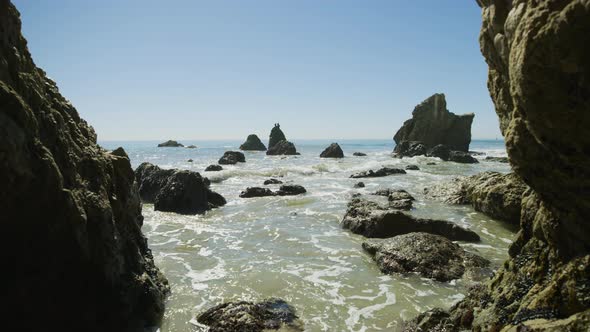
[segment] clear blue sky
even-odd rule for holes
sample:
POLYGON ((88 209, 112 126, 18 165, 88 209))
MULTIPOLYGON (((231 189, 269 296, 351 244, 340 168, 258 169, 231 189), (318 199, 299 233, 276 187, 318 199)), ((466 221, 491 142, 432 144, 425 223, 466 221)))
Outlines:
POLYGON ((435 92, 445 92, 449 110, 456 113, 476 113, 472 134, 474 138, 500 138, 498 123, 486 86, 487 68, 479 49, 480 10, 475 1, 405 0, 364 1, 358 0, 306 0, 194 1, 107 0, 93 1, 69 0, 13 0, 21 14, 24 33, 36 64, 45 70, 59 85, 62 93, 73 102, 82 116, 94 126, 101 140, 188 139, 242 139, 252 132, 266 138, 274 122, 280 122, 288 138, 390 138, 411 113, 415 105, 435 92))

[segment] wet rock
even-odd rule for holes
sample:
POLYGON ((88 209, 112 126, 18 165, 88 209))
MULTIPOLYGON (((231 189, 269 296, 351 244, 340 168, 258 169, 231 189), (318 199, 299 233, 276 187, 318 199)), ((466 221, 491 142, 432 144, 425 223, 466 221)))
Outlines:
POLYGON ((393 209, 402 210, 411 210, 413 207, 413 200, 407 199, 400 199, 396 200, 390 200, 389 203, 388 207, 393 209))
POLYGON ((458 116, 450 112, 446 108, 445 94, 434 94, 415 107, 412 113, 412 119, 405 121, 403 125, 393 137, 397 145, 405 141, 421 141, 427 149, 439 144, 448 145, 452 150, 465 151, 467 153, 471 139, 471 125, 474 117, 473 113, 458 116))
POLYGON ((356 173, 350 176, 350 178, 363 178, 378 177, 382 177, 395 174, 406 174, 405 170, 401 169, 384 167, 376 171, 371 170, 362 172, 356 173))
POLYGON ((423 155, 426 153, 427 149, 426 145, 419 141, 400 141, 394 149, 394 153, 395 153, 397 157, 411 157, 423 155))
POLYGON ((267 151, 266 147, 262 142, 257 135, 253 134, 252 134, 247 137, 247 138, 245 142, 240 146, 240 150, 251 151, 267 151))
POLYGON ((476 242, 480 240, 479 236, 474 232, 461 227, 451 222, 440 220, 424 219, 416 218, 401 211, 381 206, 377 203, 360 198, 353 198, 348 204, 347 211, 341 223, 342 227, 351 231, 351 232, 372 238, 385 238, 413 232, 425 232, 444 236, 452 240, 476 242))
POLYGON ((355 152, 354 151, 353 156, 357 156, 359 157, 363 156, 367 156, 367 154, 360 152, 355 152))
POLYGON ((405 170, 420 170, 420 168, 416 165, 407 165, 405 168, 405 170))
POLYGON ((503 163, 507 163, 509 162, 508 157, 499 157, 487 156, 485 159, 485 161, 496 162, 503 163))
POLYGON ((277 179, 273 178, 269 179, 264 181, 264 185, 281 184, 283 184, 283 182, 277 179))
POLYGON ((277 195, 274 192, 267 188, 255 187, 248 187, 248 188, 240 193, 239 197, 243 198, 262 197, 269 196, 273 196, 277 195))
POLYGON ((298 317, 294 308, 283 300, 275 298, 271 298, 258 303, 242 301, 224 303, 211 308, 197 316, 197 322, 209 327, 209 332, 232 332, 236 331, 253 332, 261 332, 270 330, 293 331, 303 331, 304 326, 298 317))
POLYGON ((427 151, 426 156, 431 157, 436 157, 441 159, 444 161, 448 161, 450 157, 451 149, 447 146, 442 144, 438 144, 431 148, 427 151))
POLYGON ((405 190, 401 189, 392 189, 386 188, 388 189, 380 189, 376 191, 373 195, 384 196, 388 197, 390 201, 407 199, 412 201, 416 199, 415 198, 405 190))
POLYGON ((243 153, 238 151, 226 151, 223 156, 219 159, 218 163, 221 165, 233 165, 238 163, 239 162, 245 162, 245 157, 243 153))
POLYGON ((320 155, 321 158, 343 158, 344 156, 343 152, 338 143, 333 143, 325 149, 320 155))
POLYGON ((283 132, 280 128, 280 124, 276 123, 272 129, 269 138, 269 143, 268 148, 269 150, 275 146, 277 144, 282 141, 287 141, 287 139, 283 132))
POLYGON ((184 145, 176 141, 172 140, 168 140, 168 141, 158 144, 158 147, 184 147, 184 145))
POLYGON ((451 161, 459 163, 479 163, 479 161, 468 153, 460 151, 451 151, 449 155, 449 161, 451 161))
POLYGON ((0 169, 0 201, 3 238, 1 245, 5 284, 1 297, 6 305, 2 315, 17 323, 16 331, 58 330, 115 331, 119 330, 140 331, 146 326, 158 326, 164 313, 165 297, 169 290, 167 281, 155 265, 147 240, 141 230, 143 222, 142 209, 129 158, 122 147, 109 152, 97 145, 97 135, 91 125, 81 118, 74 106, 61 95, 56 83, 47 77, 44 71, 35 65, 21 31, 20 15, 10 1, 0 1, 0 169))
POLYGON ((185 148, 191 149, 195 149, 198 147, 195 145, 189 145, 185 148))
POLYGON ((449 313, 443 310, 438 308, 434 308, 419 315, 410 321, 405 323, 402 330, 404 332, 455 332, 455 325, 450 321, 450 317, 449 313))
POLYGON ((442 236, 421 232, 405 234, 382 240, 366 240, 362 245, 364 250, 368 252, 374 259, 383 273, 390 274, 399 273, 403 274, 412 273, 417 273, 421 276, 444 282, 463 277, 467 269, 484 269, 490 262, 479 256, 466 252, 457 244, 442 236))
POLYGON ((365 187, 365 186, 364 182, 359 182, 355 184, 354 187, 355 188, 361 188, 365 187))
POLYGON ((205 168, 205 172, 222 171, 223 169, 224 168, 220 165, 210 165, 205 168))
POLYGON ((194 161, 192 159, 188 159, 187 162, 191 163, 194 161))
POLYGON ((296 150, 294 144, 288 141, 279 141, 274 145, 267 150, 266 154, 269 155, 299 155, 299 154, 296 150))
POLYGON ((164 170, 150 163, 143 163, 135 170, 135 178, 139 188, 139 193, 142 200, 147 203, 154 203, 154 209, 158 211, 174 212, 182 214, 199 214, 216 207, 222 206, 226 204, 225 199, 220 195, 214 192, 209 189, 209 182, 207 178, 203 178, 198 172, 172 169, 164 170))
POLYGON ((277 195, 281 196, 298 195, 306 193, 306 190, 303 186, 299 185, 282 185, 276 193, 277 195))
POLYGON ((427 165, 431 166, 434 165, 438 165, 434 162, 427 162, 426 166, 427 165))

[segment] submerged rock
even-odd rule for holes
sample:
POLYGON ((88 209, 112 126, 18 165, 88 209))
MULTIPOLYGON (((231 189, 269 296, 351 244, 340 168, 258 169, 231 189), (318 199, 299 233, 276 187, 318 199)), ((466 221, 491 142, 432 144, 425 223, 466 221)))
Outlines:
POLYGON ((487 156, 485 159, 485 161, 496 162, 503 163, 507 163, 509 162, 508 157, 499 157, 487 156))
POLYGON ((471 139, 471 127, 474 116, 473 113, 458 116, 450 112, 446 108, 445 94, 434 94, 415 107, 412 113, 412 119, 405 121, 403 125, 393 137, 397 145, 405 141, 418 141, 424 144, 425 148, 430 148, 438 144, 443 144, 449 146, 452 150, 465 151, 467 153, 471 139))
POLYGON ((257 135, 253 134, 252 134, 247 137, 247 138, 245 142, 240 146, 240 150, 251 151, 267 151, 266 147, 262 142, 257 135))
POLYGON ((365 186, 364 182, 359 182, 355 184, 354 183, 354 188, 361 188, 365 187, 365 186))
POLYGON ((204 325, 208 326, 210 332, 232 332, 236 331, 253 332, 261 332, 270 330, 299 331, 303 331, 303 324, 297 315, 295 309, 283 300, 275 298, 271 298, 258 303, 242 301, 224 303, 211 308, 197 316, 197 322, 204 325))
POLYGON ((371 170, 362 172, 356 173, 350 176, 350 178, 363 178, 378 177, 382 177, 395 174, 406 174, 406 172, 402 169, 384 167, 376 171, 371 170))
POLYGON ((269 196, 273 196, 277 195, 274 192, 267 188, 255 187, 248 187, 248 188, 240 193, 239 197, 244 198, 262 197, 269 196))
POLYGON ((191 163, 194 161, 192 159, 188 159, 187 162, 191 163))
POLYGON ((191 149, 195 149, 198 147, 195 145, 188 145, 190 146, 186 146, 186 148, 191 149))
POLYGON ((402 141, 394 147, 394 152, 397 157, 411 157, 418 156, 426 154, 427 148, 422 142, 418 141, 402 141))
POLYGON ((367 154, 365 153, 359 152, 355 152, 354 151, 353 156, 359 156, 359 157, 363 156, 367 156, 367 154))
POLYGON ((269 138, 269 142, 268 149, 272 149, 275 145, 282 141, 287 141, 287 139, 280 127, 279 123, 275 124, 271 131, 269 138))
POLYGON ((466 252, 458 245, 443 236, 420 232, 416 232, 397 236, 382 240, 366 240, 362 245, 364 250, 373 256, 382 272, 388 274, 399 273, 403 274, 412 273, 417 273, 421 276, 444 282, 461 278, 468 269, 483 269, 489 265, 489 261, 479 256, 466 252))
POLYGON ((279 184, 283 184, 283 182, 277 179, 273 178, 269 179, 264 181, 264 185, 279 184))
POLYGON ((299 154, 296 150, 294 144, 288 141, 280 141, 274 145, 267 150, 266 154, 269 155, 299 155, 299 154))
POLYGON ((281 196, 298 195, 306 193, 306 190, 303 186, 299 185, 282 185, 276 193, 277 195, 281 196))
POLYGON ((344 156, 343 152, 338 143, 333 143, 325 149, 320 155, 321 158, 343 158, 344 156))
POLYGON ((158 147, 184 147, 184 145, 176 141, 172 140, 168 140, 168 141, 158 144, 158 147))
POLYGON ((223 156, 219 159, 218 163, 221 165, 233 165, 238 163, 239 162, 245 162, 245 157, 243 153, 238 151, 226 151, 223 156))
POLYGON ((420 168, 416 165, 407 165, 405 168, 405 170, 420 170, 420 168))
POLYGON ((206 172, 221 171, 223 170, 223 167, 220 165, 210 165, 206 167, 204 171, 206 172))
POLYGON ((348 229, 352 232, 366 237, 375 238, 385 238, 413 232, 425 232, 444 236, 452 240, 476 242, 480 240, 479 236, 474 232, 447 221, 417 218, 398 210, 391 208, 381 207, 378 203, 359 198, 353 198, 348 204, 347 211, 342 220, 341 224, 343 228, 348 229))

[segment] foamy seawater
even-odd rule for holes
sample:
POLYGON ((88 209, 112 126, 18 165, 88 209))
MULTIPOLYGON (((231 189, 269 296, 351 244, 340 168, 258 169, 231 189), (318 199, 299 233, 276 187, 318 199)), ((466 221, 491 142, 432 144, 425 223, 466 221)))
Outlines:
MULTIPOLYGON (((147 204, 142 208, 145 219, 143 231, 147 236, 157 264, 170 282, 172 289, 161 331, 199 331, 190 321, 200 312, 222 302, 242 299, 256 301, 273 296, 283 298, 296 308, 308 331, 395 331, 399 324, 422 311, 435 307, 447 308, 464 297, 467 283, 460 280, 444 283, 409 275, 383 275, 372 260, 361 248, 364 238, 341 229, 340 222, 352 193, 368 194, 382 188, 405 189, 417 199, 412 215, 449 220, 476 231, 483 238, 479 244, 460 243, 464 248, 488 258, 496 269, 506 259, 508 247, 514 236, 513 229, 466 206, 452 206, 424 199, 423 188, 437 182, 448 180, 457 175, 470 175, 489 170, 510 172, 508 164, 483 161, 479 164, 471 165, 443 162, 435 158, 421 157, 398 159, 392 158, 393 140, 341 141, 346 157, 340 160, 320 159, 319 154, 331 141, 294 141, 301 156, 266 156, 264 152, 245 152, 246 163, 225 167, 222 172, 203 172, 205 167, 216 163, 225 150, 237 150, 240 141, 182 141, 184 145, 195 144, 197 149, 175 148, 156 148, 157 142, 101 142, 109 150, 123 145, 135 167, 146 160, 163 168, 181 168, 200 172, 212 180, 211 188, 227 198, 228 204, 203 215, 187 216, 154 211, 152 205, 147 204), (279 177, 283 182, 303 185, 307 190, 306 195, 286 197, 239 198, 238 194, 248 186, 263 186, 263 181, 271 177, 279 177), (410 164, 418 165, 421 170, 381 178, 349 179, 352 173, 386 166, 403 168, 410 164), (367 153, 368 157, 353 157, 352 153, 357 151, 367 153), (362 180, 367 187, 355 189, 353 185, 362 180), (433 160, 437 165, 425 165, 433 160)), ((470 149, 492 156, 506 156, 503 141, 473 141, 470 149)))

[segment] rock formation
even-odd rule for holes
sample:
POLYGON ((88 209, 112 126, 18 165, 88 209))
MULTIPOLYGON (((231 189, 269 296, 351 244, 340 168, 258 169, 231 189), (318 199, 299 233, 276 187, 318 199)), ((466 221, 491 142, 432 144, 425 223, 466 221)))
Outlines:
POLYGON ((158 147, 184 147, 184 145, 176 141, 172 140, 168 140, 168 141, 158 144, 158 147))
POLYGON ((240 193, 239 197, 244 198, 260 197, 271 196, 287 196, 298 195, 306 193, 306 189, 302 186, 298 185, 281 185, 279 189, 274 192, 268 188, 254 187, 249 187, 245 190, 240 193))
POLYGON ((279 189, 276 193, 279 196, 285 196, 298 195, 306 193, 306 189, 303 186, 299 185, 281 185, 279 189))
POLYGON ((465 151, 467 153, 471 139, 471 125, 474 117, 473 113, 458 116, 450 112, 446 108, 445 94, 434 94, 415 107, 412 113, 412 119, 407 120, 394 136, 395 144, 399 144, 404 141, 420 141, 428 148, 432 147, 438 144, 443 144, 449 146, 452 150, 465 151))
POLYGON ((590 320, 590 226, 587 219, 590 214, 590 133, 589 99, 590 93, 590 0, 522 0, 516 1, 480 0, 483 22, 480 37, 481 50, 489 66, 488 85, 500 122, 511 164, 515 172, 531 189, 526 192, 521 203, 520 231, 509 250, 510 257, 492 279, 479 289, 470 292, 466 298, 451 309, 447 320, 456 329, 470 329, 476 331, 587 331, 590 320))
POLYGON ((266 185, 279 184, 283 184, 283 182, 279 180, 274 178, 270 178, 270 179, 265 180, 263 184, 266 185))
POLYGON ((96 134, 90 125, 80 117, 73 105, 61 95, 56 84, 33 61, 21 32, 20 14, 8 0, 0 0, 0 119, 0 211, 4 236, 1 249, 7 287, 3 292, 3 299, 7 307, 2 314, 19 325, 16 329, 29 331, 48 329, 99 331, 141 331, 144 327, 158 325, 164 313, 164 298, 168 291, 167 281, 155 266, 151 252, 141 231, 143 220, 140 201, 128 156, 121 148, 108 152, 97 145, 96 134))
POLYGON ((258 136, 254 134, 250 134, 247 138, 245 142, 240 146, 240 150, 251 151, 267 151, 266 147, 262 142, 258 136))
POLYGON ((219 159, 218 163, 221 165, 233 165, 238 163, 239 162, 246 162, 245 157, 243 153, 238 151, 226 151, 223 156, 219 159))
POLYGON ((343 158, 344 156, 343 152, 338 143, 333 143, 325 149, 320 155, 321 158, 343 158))
POLYGON ((266 153, 268 155, 299 155, 293 143, 288 141, 282 140, 284 141, 280 141, 268 149, 266 153))
POLYGON ((239 195, 239 197, 244 198, 262 197, 269 196, 275 196, 275 193, 271 190, 267 188, 255 187, 249 187, 245 189, 247 190, 242 191, 239 195))
POLYGON ((211 172, 222 171, 223 169, 224 168, 220 165, 210 165, 206 167, 204 171, 207 172, 211 172))
POLYGON ((287 139, 280 127, 279 123, 275 124, 271 131, 269 138, 269 140, 268 149, 269 149, 273 148, 276 144, 282 141, 287 141, 287 139))
POLYGON ((186 148, 191 149, 195 149, 198 147, 195 145, 189 145, 187 146, 186 147, 186 148))
POLYGON ((395 174, 406 174, 405 170, 401 169, 385 167, 382 168, 376 171, 371 170, 362 172, 356 173, 350 176, 350 178, 363 178, 378 177, 382 177, 395 174))
POLYGON ((135 177, 139 187, 139 191, 142 201, 149 203, 154 203, 154 209, 160 211, 174 212, 184 214, 197 214, 202 213, 213 208, 222 206, 226 204, 226 200, 219 194, 209 189, 209 180, 203 177, 198 173, 193 171, 172 169, 164 170, 150 163, 143 163, 135 170, 135 177))
POLYGON ((363 156, 367 156, 367 155, 366 153, 358 152, 354 152, 353 155, 354 156, 362 157, 363 156))

